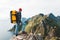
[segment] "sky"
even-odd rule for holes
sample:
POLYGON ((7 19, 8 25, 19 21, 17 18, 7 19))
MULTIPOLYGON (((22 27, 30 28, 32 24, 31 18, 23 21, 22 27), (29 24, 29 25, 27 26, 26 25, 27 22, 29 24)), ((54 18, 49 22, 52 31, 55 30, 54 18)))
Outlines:
POLYGON ((28 18, 40 13, 47 14, 52 13, 56 16, 59 16, 60 14, 59 15, 60 11, 60 0, 1 0, 0 3, 0 21, 2 19, 6 19, 10 18, 10 11, 13 10, 17 10, 17 12, 19 8, 22 8, 22 17, 24 17, 28 18))
MULTIPOLYGON (((0 0, 0 33, 1 31, 0 36, 0 40, 2 40, 2 39, 6 40, 4 39, 6 37, 7 39, 6 34, 7 36, 7 30, 8 30, 13 27, 13 24, 10 23, 10 11, 13 10, 17 10, 17 12, 19 8, 22 8, 22 17, 26 17, 27 18, 31 17, 40 13, 42 13, 46 15, 46 14, 49 15, 47 14, 52 13, 56 16, 60 16, 60 0, 0 0), (2 37, 2 35, 3 35, 3 36, 2 37), (4 38, 3 38, 3 37, 4 37, 4 38)), ((8 36, 9 36, 9 35, 8 34, 8 36)))

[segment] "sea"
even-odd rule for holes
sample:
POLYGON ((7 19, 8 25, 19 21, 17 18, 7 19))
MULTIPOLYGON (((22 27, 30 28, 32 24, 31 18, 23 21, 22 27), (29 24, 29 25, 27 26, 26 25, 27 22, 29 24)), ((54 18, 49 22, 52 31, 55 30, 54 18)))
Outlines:
POLYGON ((10 40, 12 38, 13 34, 14 33, 12 33, 9 31, 7 31, 13 27, 13 26, 10 22, 10 20, 8 19, 3 19, 1 20, 0 21, 0 40, 10 40))

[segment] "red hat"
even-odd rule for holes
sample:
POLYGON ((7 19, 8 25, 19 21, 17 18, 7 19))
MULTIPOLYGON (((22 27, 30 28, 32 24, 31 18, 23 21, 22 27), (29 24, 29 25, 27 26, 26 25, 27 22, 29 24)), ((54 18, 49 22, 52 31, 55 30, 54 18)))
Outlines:
POLYGON ((22 10, 22 8, 19 8, 20 13, 22 10))

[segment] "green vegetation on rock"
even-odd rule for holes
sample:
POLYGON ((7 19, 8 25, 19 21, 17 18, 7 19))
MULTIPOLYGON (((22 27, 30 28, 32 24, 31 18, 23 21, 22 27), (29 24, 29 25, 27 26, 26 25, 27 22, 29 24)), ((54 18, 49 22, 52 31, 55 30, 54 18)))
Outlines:
MULTIPOLYGON (((39 14, 35 16, 34 16, 28 20, 24 21, 26 22, 25 29, 24 28, 25 32, 29 33, 28 34, 32 32, 32 33, 36 34, 41 33, 41 35, 42 35, 44 39, 49 40, 50 39, 51 40, 55 40, 59 39, 60 37, 60 19, 59 19, 56 17, 51 13, 51 15, 50 13, 48 17, 48 15, 39 14), (55 38, 56 36, 57 38, 57 39, 55 38)), ((13 27, 12 31, 14 29, 13 27)))

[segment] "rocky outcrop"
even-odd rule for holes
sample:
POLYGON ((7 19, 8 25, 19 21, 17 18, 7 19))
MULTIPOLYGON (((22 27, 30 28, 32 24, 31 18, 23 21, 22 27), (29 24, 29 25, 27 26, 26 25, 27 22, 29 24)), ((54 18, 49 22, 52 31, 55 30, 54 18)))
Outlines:
POLYGON ((51 12, 49 15, 39 14, 38 15, 32 17, 32 18, 29 18, 28 20, 25 21, 25 25, 24 28, 21 28, 24 29, 25 32, 27 32, 28 35, 26 40, 28 39, 28 37, 30 38, 29 35, 30 33, 33 33, 33 35, 32 35, 30 40, 33 40, 33 39, 35 40, 35 38, 38 38, 39 39, 39 37, 42 37, 42 39, 41 40, 60 40, 59 38, 60 38, 60 19, 56 17, 51 12), (41 36, 37 36, 40 32, 41 36), (34 35, 34 34, 36 34, 34 35))
MULTIPOLYGON (((27 25, 26 26, 25 31, 28 33, 32 32, 36 34, 38 33, 42 33, 40 34, 42 35, 44 39, 48 36, 48 37, 60 37, 60 30, 59 32, 60 28, 60 27, 58 23, 60 23, 60 19, 59 21, 57 17, 55 17, 52 13, 48 15, 43 15, 43 16, 40 14, 33 17, 29 20, 27 25)), ((52 38, 50 38, 50 39, 51 39, 52 38)))
POLYGON ((13 36, 10 40, 43 40, 43 38, 40 34, 36 34, 30 33, 31 34, 26 35, 28 34, 21 34, 17 36, 13 36))

